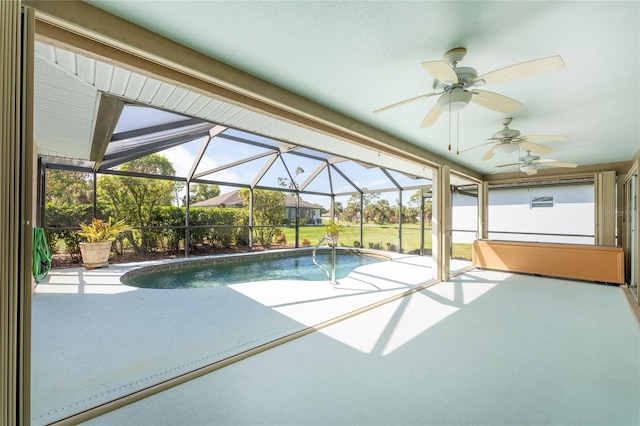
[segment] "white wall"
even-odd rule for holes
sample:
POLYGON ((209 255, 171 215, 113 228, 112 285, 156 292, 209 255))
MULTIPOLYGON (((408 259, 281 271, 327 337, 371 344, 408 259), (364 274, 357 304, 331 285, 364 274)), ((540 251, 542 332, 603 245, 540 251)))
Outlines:
POLYGON ((508 189, 494 189, 489 192, 489 239, 570 243, 594 244, 594 237, 545 236, 502 234, 496 231, 519 232, 594 235, 594 189, 593 185, 573 185, 566 186, 508 189), (531 196, 554 196, 554 206, 549 208, 530 208, 530 200, 531 196))
POLYGON ((471 243, 480 236, 477 235, 478 225, 478 214, 477 197, 472 197, 454 193, 452 195, 452 243, 471 243), (461 232, 456 230, 470 230, 475 232, 461 232))

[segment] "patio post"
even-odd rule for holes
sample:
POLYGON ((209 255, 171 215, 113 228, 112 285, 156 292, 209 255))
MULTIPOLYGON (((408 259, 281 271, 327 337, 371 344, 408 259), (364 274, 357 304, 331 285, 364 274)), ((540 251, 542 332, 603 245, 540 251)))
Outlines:
POLYGON ((299 229, 300 207, 300 195, 299 191, 296 191, 296 198, 295 219, 295 248, 299 248, 299 229))
POLYGON ((188 258, 190 250, 190 224, 189 220, 190 206, 190 182, 191 181, 187 180, 186 185, 186 192, 185 215, 185 257, 188 258))
POLYGON ((363 192, 360 192, 360 245, 363 249, 364 248, 363 239, 363 234, 364 214, 364 201, 363 192))
POLYGON ((249 231, 248 242, 249 246, 248 251, 252 251, 253 241, 253 203, 254 205, 253 198, 253 187, 249 187, 249 231))
POLYGON ((398 216, 399 232, 398 230, 399 236, 398 240, 399 244, 398 249, 397 248, 398 253, 402 253, 402 227, 403 221, 402 208, 403 204, 402 195, 402 191, 400 188, 399 193, 399 203, 398 210, 399 208, 398 216))
POLYGON ((46 225, 45 216, 46 212, 45 208, 46 202, 46 168, 43 159, 40 157, 38 157, 38 171, 39 181, 37 190, 38 214, 35 221, 36 226, 43 227, 46 225))
POLYGON ((433 244, 432 256, 436 267, 436 279, 443 281, 447 281, 450 277, 451 230, 451 206, 452 194, 450 184, 450 169, 446 166, 439 166, 434 176, 433 194, 432 198, 433 208, 433 218, 432 222, 433 244))
POLYGON ((93 179, 92 186, 93 193, 92 194, 92 217, 96 218, 97 208, 97 173, 94 171, 92 175, 93 179))
POLYGON ((34 80, 34 45, 35 11, 31 8, 22 6, 20 1, 2 1, 0 5, 0 56, 3 66, 0 78, 0 189, 0 285, 0 424, 13 425, 30 425, 31 302, 34 283, 31 271, 32 239, 33 224, 36 218, 33 197, 38 178, 34 179, 34 166, 36 162, 35 145, 33 140, 34 80))
POLYGON ((420 218, 420 256, 424 256, 424 249, 425 241, 424 237, 425 227, 425 199, 424 188, 420 188, 420 213, 421 211, 420 218))

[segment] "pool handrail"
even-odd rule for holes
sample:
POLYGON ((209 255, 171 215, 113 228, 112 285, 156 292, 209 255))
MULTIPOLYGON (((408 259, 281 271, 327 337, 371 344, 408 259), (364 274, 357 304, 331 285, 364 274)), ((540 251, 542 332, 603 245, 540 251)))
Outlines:
POLYGON ((334 241, 330 236, 326 236, 321 238, 313 250, 312 255, 312 259, 314 264, 324 271, 328 279, 330 284, 335 288, 337 283, 335 278, 336 270, 336 246, 334 241), (316 257, 316 252, 319 247, 325 240, 328 242, 332 250, 331 263, 332 269, 330 274, 328 270, 317 262, 316 257))

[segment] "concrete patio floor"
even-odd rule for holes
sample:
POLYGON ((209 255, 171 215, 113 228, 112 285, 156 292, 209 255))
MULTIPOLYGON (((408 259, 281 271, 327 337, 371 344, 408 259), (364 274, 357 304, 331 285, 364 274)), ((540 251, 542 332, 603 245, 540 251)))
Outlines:
POLYGON ((473 424, 498 425, 640 425, 640 332, 619 287, 483 271, 472 272, 364 313, 87 422, 92 425, 452 425, 473 424))
POLYGON ((218 361, 264 343, 304 329, 406 291, 430 281, 432 277, 431 258, 396 254, 393 260, 359 267, 342 280, 335 290, 325 281, 268 281, 236 284, 222 287, 167 290, 133 288, 120 284, 120 277, 127 271, 158 262, 135 263, 88 271, 81 268, 53 270, 45 282, 38 285, 33 301, 32 342, 32 424, 45 424, 189 371, 218 361))
MULTIPOLYGON (((268 424, 279 425, 376 424, 559 424, 640 425, 640 332, 621 290, 614 286, 487 271, 473 271, 380 306, 87 422, 91 425, 201 425, 268 424)), ((371 265, 342 281, 339 291, 322 282, 264 282, 186 291, 133 289, 117 284, 119 275, 135 265, 92 271, 55 271, 46 285, 39 285, 34 301, 33 376, 33 424, 43 424, 187 370, 400 293, 428 281, 430 259, 403 255, 393 261, 371 265)))

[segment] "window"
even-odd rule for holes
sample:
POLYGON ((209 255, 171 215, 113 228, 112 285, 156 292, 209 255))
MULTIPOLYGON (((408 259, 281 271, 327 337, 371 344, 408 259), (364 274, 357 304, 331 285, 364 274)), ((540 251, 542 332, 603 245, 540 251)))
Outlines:
POLYGON ((530 199, 530 208, 540 208, 553 207, 554 205, 554 197, 552 196, 531 196, 530 199))

